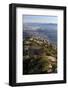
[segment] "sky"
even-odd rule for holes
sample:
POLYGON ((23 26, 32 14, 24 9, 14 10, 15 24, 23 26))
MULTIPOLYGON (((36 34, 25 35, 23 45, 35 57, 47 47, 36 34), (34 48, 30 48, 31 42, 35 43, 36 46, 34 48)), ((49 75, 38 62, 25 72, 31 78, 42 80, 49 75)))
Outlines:
POLYGON ((57 17, 58 16, 48 16, 44 15, 46 16, 42 15, 23 15, 23 22, 26 23, 53 23, 57 24, 57 20, 58 22, 57 17))

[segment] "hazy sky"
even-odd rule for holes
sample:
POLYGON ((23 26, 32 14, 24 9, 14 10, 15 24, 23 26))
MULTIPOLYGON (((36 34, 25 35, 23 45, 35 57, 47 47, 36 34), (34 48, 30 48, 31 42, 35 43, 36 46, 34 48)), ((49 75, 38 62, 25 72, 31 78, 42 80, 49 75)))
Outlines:
POLYGON ((23 22, 26 23, 56 23, 57 25, 57 16, 48 16, 44 15, 46 16, 40 15, 23 15, 23 22))

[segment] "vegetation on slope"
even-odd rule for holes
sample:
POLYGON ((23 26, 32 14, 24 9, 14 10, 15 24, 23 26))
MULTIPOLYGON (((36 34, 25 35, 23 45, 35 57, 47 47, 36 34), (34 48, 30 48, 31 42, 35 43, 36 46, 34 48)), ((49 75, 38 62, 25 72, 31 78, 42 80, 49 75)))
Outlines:
POLYGON ((23 74, 27 74, 25 75, 30 74, 41 74, 46 73, 44 74, 51 73, 57 73, 57 49, 55 45, 52 45, 51 42, 50 44, 48 40, 42 40, 39 38, 31 37, 27 37, 29 38, 25 38, 23 42, 24 49, 23 52, 24 53, 23 56, 24 54, 23 59, 23 74))

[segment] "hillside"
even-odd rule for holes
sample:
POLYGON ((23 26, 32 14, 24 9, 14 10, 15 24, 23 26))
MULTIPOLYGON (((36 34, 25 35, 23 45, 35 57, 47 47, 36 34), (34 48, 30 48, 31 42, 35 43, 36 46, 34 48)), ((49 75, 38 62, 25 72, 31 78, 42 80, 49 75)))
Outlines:
POLYGON ((24 75, 27 74, 25 75, 30 74, 41 74, 46 73, 44 74, 51 73, 57 73, 57 50, 56 46, 50 43, 48 39, 42 40, 41 38, 35 37, 31 36, 33 37, 28 37, 24 38, 23 45, 24 46, 23 53, 24 53, 23 56, 23 73, 24 75))

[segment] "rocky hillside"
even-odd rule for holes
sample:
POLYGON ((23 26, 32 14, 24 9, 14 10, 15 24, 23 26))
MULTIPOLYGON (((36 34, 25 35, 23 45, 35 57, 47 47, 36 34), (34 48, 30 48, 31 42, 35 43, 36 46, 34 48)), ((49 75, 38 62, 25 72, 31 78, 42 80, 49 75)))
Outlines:
POLYGON ((23 45, 24 46, 23 53, 24 53, 23 56, 23 73, 24 75, 27 74, 25 75, 30 74, 42 74, 45 73, 43 74, 52 73, 57 73, 57 50, 56 46, 50 43, 49 40, 46 39, 44 40, 40 38, 34 37, 27 37, 29 38, 24 38, 23 45))

